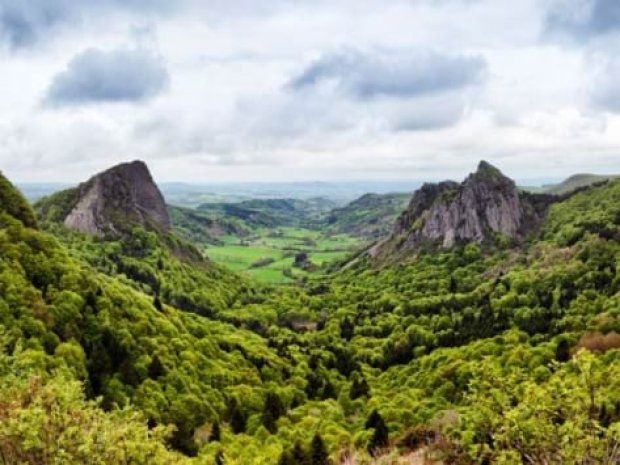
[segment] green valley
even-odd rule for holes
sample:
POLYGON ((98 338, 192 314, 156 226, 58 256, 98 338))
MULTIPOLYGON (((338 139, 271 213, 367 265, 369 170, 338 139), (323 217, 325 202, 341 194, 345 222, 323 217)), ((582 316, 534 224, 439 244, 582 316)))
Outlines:
POLYGON ((282 227, 273 229, 255 229, 248 235, 240 238, 232 235, 223 236, 218 240, 223 244, 207 246, 205 253, 213 261, 246 274, 260 281, 277 283, 290 282, 310 274, 326 271, 326 266, 353 253, 363 243, 357 238, 343 234, 337 235, 326 235, 317 230, 289 227, 282 227), (301 254, 308 255, 300 263, 298 259, 301 254))
MULTIPOLYGON (((85 463, 279 465, 414 463, 434 464, 617 463, 620 444, 620 276, 616 265, 620 255, 620 181, 607 181, 562 198, 521 193, 500 171, 484 162, 464 181, 425 186, 416 192, 382 237, 369 248, 365 239, 329 230, 330 213, 283 217, 265 211, 291 207, 286 201, 230 209, 244 216, 186 210, 166 218, 164 205, 145 165, 135 162, 108 169, 77 188, 40 200, 34 207, 39 218, 6 179, 2 179, 0 214, 0 393, 0 456, 3 463, 81 464, 85 463)), ((373 216, 393 217, 394 202, 372 200, 373 216)))

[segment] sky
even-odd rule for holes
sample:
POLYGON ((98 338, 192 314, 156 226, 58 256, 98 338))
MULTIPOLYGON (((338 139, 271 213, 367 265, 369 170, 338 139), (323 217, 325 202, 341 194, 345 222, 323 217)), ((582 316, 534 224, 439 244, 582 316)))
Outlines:
POLYGON ((620 9, 618 0, 0 0, 0 170, 15 181, 78 181, 121 161, 145 159, 157 180, 196 182, 331 180, 346 179, 399 179, 430 180, 463 177, 483 158, 517 179, 561 178, 577 172, 620 173, 620 9))

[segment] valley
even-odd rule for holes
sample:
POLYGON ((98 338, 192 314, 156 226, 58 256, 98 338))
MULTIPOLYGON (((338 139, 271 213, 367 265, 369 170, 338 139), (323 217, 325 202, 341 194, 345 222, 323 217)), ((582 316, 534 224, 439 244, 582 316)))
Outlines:
POLYGON ((334 235, 326 235, 320 231, 301 228, 282 227, 273 229, 258 229, 241 238, 233 235, 219 237, 220 245, 206 246, 205 253, 208 258, 233 270, 241 272, 262 282, 279 283, 290 283, 309 275, 326 272, 328 266, 356 251, 364 243, 358 238, 344 234, 334 235), (305 254, 302 260, 299 260, 300 254, 305 254))
POLYGON ((0 339, 0 393, 11 401, 0 409, 0 457, 11 457, 7 463, 40 463, 41 455, 62 456, 63 463, 120 463, 179 464, 300 465, 407 463, 511 464, 523 452, 539 463, 550 454, 563 463, 575 463, 586 455, 590 463, 612 464, 618 460, 620 399, 620 181, 610 178, 559 196, 524 192, 495 167, 483 161, 464 181, 425 185, 410 194, 367 194, 342 207, 321 199, 258 199, 200 204, 197 208, 167 206, 145 163, 133 162, 112 167, 71 188, 43 198, 31 206, 6 178, 0 178, 0 339))
POLYGON ((253 0, 0 0, 0 465, 620 465, 620 0, 368 0, 360 1, 253 0))

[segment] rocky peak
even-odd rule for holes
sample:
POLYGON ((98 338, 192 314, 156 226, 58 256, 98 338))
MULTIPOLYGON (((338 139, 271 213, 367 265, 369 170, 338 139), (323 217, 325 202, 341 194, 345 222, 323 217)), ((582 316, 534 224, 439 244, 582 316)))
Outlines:
POLYGON ((63 220, 64 224, 68 227, 88 234, 101 235, 118 233, 134 225, 139 225, 149 229, 168 230, 172 227, 163 196, 154 181, 145 163, 141 161, 132 162, 120 164, 94 176, 86 182, 77 187, 71 197, 70 207, 63 220))
POLYGON ((408 208, 398 220, 390 239, 386 241, 385 247, 414 248, 424 243, 437 244, 445 249, 457 244, 472 241, 481 243, 495 235, 499 235, 518 240, 525 232, 525 225, 530 223, 519 192, 514 182, 502 174, 501 171, 487 162, 482 161, 475 172, 471 174, 461 183, 449 181, 436 184, 426 184, 414 194, 408 208))

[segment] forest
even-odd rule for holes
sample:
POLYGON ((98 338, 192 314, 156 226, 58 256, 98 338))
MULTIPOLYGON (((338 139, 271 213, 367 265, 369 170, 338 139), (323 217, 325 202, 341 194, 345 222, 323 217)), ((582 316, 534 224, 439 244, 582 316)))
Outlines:
POLYGON ((7 179, 0 179, 0 464, 193 464, 197 465, 478 464, 617 464, 620 460, 620 218, 620 180, 610 180, 582 189, 552 204, 539 228, 518 245, 498 237, 493 243, 460 243, 451 249, 422 248, 413 256, 384 265, 354 251, 349 265, 312 274, 285 285, 263 283, 209 261, 187 236, 136 226, 118 236, 95 236, 68 230, 43 203, 33 209, 7 179))

